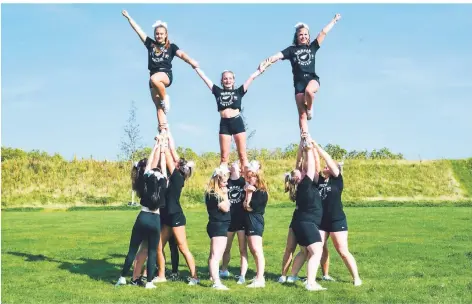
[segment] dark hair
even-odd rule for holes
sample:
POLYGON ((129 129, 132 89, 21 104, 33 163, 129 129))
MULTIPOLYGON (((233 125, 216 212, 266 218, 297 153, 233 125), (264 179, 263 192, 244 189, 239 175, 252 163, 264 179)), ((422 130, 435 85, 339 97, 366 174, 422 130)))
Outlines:
POLYGON ((294 171, 291 171, 289 175, 288 173, 285 177, 284 190, 285 193, 289 192, 289 199, 295 202, 296 200, 296 196, 298 188, 298 184, 294 182, 293 175, 294 175, 294 171))
POLYGON ((194 170, 192 166, 188 166, 189 161, 188 161, 184 158, 180 158, 178 162, 178 169, 184 178, 184 180, 186 180, 192 176, 194 170))
POLYGON ((155 174, 145 175, 144 181, 143 202, 143 206, 147 207, 151 210, 155 210, 165 207, 165 195, 167 188, 167 179, 163 177, 158 178, 155 174))
POLYGON ((144 188, 144 172, 147 162, 147 158, 143 158, 145 159, 142 159, 138 162, 134 164, 131 170, 131 176, 132 190, 134 190, 139 198, 141 198, 143 194, 144 188))

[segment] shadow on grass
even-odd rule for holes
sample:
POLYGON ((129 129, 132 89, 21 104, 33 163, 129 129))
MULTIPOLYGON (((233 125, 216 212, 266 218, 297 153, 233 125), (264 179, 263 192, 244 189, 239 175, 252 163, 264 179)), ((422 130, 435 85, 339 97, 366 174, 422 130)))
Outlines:
POLYGON ((74 274, 85 275, 96 281, 101 281, 109 283, 114 283, 120 274, 122 264, 109 263, 108 259, 122 257, 124 262, 124 255, 113 254, 108 257, 101 259, 93 259, 83 258, 77 259, 78 263, 72 263, 68 261, 63 261, 45 256, 41 254, 37 255, 28 253, 16 252, 6 252, 8 254, 25 258, 25 262, 53 262, 59 264, 58 268, 61 269, 66 270, 74 274))

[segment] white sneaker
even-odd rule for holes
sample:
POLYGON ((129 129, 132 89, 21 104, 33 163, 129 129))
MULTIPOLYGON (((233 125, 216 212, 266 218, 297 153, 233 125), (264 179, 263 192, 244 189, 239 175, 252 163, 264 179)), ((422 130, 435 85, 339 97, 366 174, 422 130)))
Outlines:
POLYGON ((356 286, 361 286, 362 284, 362 280, 360 279, 356 279, 358 280, 354 280, 353 285, 356 286))
POLYGON ((200 283, 200 280, 199 279, 191 278, 190 276, 187 280, 189 281, 188 285, 190 286, 194 286, 200 283))
POLYGON ((162 283, 167 282, 167 280, 164 276, 164 278, 162 278, 158 276, 156 277, 152 280, 152 283, 162 283))
POLYGON ((323 281, 332 281, 332 282, 336 281, 335 279, 328 275, 323 275, 322 278, 323 281))
POLYGON ((287 280, 285 281, 288 283, 294 283, 299 280, 300 280, 298 276, 288 276, 287 280))
POLYGON ((221 281, 219 282, 215 282, 212 286, 213 289, 220 290, 229 290, 229 288, 222 284, 221 281))
POLYGON ((255 279, 253 279, 252 283, 249 284, 245 287, 250 288, 264 288, 265 286, 265 279, 259 280, 258 281, 255 277, 255 279))
POLYGON ((146 289, 154 289, 157 287, 151 282, 147 282, 145 286, 146 289))
POLYGON ((231 274, 228 270, 223 270, 225 271, 220 270, 219 272, 219 276, 222 278, 227 278, 232 275, 231 274))
POLYGON ((307 120, 311 120, 312 118, 312 110, 307 110, 307 120))
POLYGON ((305 285, 305 288, 309 291, 320 291, 327 290, 327 288, 322 287, 322 286, 315 282, 314 284, 309 284, 308 281, 305 285))
POLYGON ((278 280, 278 283, 285 283, 287 281, 287 277, 285 276, 280 276, 278 280))
POLYGON ((120 277, 115 285, 116 286, 122 285, 126 285, 126 281, 125 277, 120 276, 120 277))
POLYGON ((169 112, 170 108, 170 96, 166 94, 166 95, 162 101, 161 99, 161 106, 165 114, 167 114, 169 112))
POLYGON ((238 279, 237 284, 241 285, 245 283, 246 281, 244 276, 237 276, 238 279))

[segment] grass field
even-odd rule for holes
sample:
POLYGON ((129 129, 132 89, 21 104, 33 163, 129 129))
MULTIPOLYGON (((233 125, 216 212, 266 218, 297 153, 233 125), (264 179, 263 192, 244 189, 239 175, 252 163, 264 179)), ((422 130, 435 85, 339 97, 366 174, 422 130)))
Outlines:
MULTIPOLYGON (((208 275, 207 261, 209 242, 205 229, 207 218, 206 211, 200 208, 186 210, 189 245, 196 259, 199 275, 202 280, 201 286, 189 287, 183 282, 170 282, 160 285, 154 291, 131 286, 114 287, 127 251, 131 228, 138 213, 137 209, 121 211, 117 210, 81 211, 2 212, 2 303, 145 303, 149 302, 180 303, 288 303, 465 303, 472 303, 472 207, 386 207, 346 208, 350 232, 350 248, 357 260, 364 286, 354 288, 347 270, 330 243, 332 256, 330 273, 338 282, 322 283, 329 290, 321 292, 307 292, 299 281, 294 285, 281 285, 275 282, 279 274, 292 208, 268 206, 266 216, 266 228, 264 238, 264 249, 266 257, 266 288, 253 290, 237 285, 235 280, 225 281, 232 290, 225 292, 212 290, 208 275)), ((238 274, 238 259, 236 240, 233 247, 233 256, 230 271, 238 274)), ((255 267, 253 259, 250 255, 248 278, 253 277, 255 267)), ((182 256, 180 269, 183 276, 189 275, 182 256)), ((307 273, 304 267, 300 275, 307 273)))

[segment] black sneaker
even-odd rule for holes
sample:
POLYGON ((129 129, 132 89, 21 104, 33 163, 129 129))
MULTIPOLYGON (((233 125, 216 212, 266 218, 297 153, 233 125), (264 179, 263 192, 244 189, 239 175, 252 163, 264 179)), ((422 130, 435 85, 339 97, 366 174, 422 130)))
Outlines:
POLYGON ((141 277, 135 280, 131 280, 130 284, 134 286, 139 286, 144 287, 145 285, 145 284, 142 279, 141 277))

